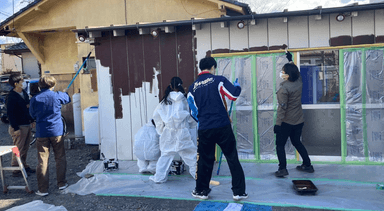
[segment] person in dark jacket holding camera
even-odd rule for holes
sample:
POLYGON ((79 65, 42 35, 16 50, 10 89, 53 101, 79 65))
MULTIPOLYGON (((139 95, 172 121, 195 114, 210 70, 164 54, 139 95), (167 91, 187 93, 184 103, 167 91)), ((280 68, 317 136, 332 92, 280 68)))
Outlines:
POLYGON ((301 99, 302 93, 302 79, 297 66, 292 61, 292 55, 287 51, 287 58, 290 62, 284 65, 280 74, 280 77, 284 80, 280 85, 280 87, 276 94, 277 94, 278 106, 276 124, 274 127, 274 133, 276 133, 276 150, 279 162, 279 169, 275 173, 275 177, 283 177, 289 174, 286 168, 287 163, 286 161, 285 146, 289 136, 293 145, 299 153, 303 160, 303 164, 295 168, 298 170, 313 173, 314 169, 312 165, 306 149, 300 140, 301 135, 304 122, 304 115, 302 109, 301 99))
MULTIPOLYGON (((9 93, 7 97, 6 103, 7 107, 7 113, 10 124, 8 132, 11 136, 13 140, 13 144, 17 146, 20 153, 20 157, 27 174, 36 172, 35 170, 29 167, 26 161, 30 143, 31 139, 31 128, 33 128, 35 124, 32 118, 29 113, 29 102, 30 102, 28 94, 24 90, 23 84, 24 80, 22 75, 19 73, 13 73, 9 78, 8 82, 13 88, 9 93)), ((11 166, 19 166, 15 154, 13 154, 11 164, 11 166)), ((23 176, 20 170, 14 170, 12 176, 17 177, 23 176)))

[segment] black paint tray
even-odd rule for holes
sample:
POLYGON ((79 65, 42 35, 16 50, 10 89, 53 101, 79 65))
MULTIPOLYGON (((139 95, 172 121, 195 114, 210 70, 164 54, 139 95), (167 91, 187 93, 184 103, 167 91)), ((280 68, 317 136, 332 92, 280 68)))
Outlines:
POLYGON ((315 194, 318 190, 316 186, 315 186, 311 180, 292 180, 294 189, 300 194, 315 194))

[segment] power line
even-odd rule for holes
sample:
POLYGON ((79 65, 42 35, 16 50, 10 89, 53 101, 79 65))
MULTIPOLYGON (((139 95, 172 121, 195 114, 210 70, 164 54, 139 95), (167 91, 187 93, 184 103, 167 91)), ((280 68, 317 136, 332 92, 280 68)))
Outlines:
POLYGON ((0 15, 1 14, 8 16, 10 16, 12 15, 8 13, 3 11, 0 11, 0 15))

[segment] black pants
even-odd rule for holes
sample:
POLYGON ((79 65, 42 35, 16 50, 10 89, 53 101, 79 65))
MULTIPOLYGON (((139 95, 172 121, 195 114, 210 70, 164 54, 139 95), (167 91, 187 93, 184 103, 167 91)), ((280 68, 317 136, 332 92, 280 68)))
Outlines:
POLYGON ((224 127, 204 130, 198 130, 198 143, 197 166, 196 191, 201 191, 209 189, 209 185, 211 178, 214 164, 215 156, 215 144, 217 143, 220 147, 227 160, 231 174, 232 178, 232 190, 234 195, 239 195, 245 193, 245 178, 243 170, 238 158, 237 148, 236 145, 236 141, 232 129, 230 125, 224 127))
POLYGON ((277 133, 276 136, 276 150, 279 162, 279 170, 282 169, 286 169, 286 164, 287 166, 286 160, 285 147, 288 137, 290 137, 291 141, 291 142, 298 152, 302 158, 303 160, 303 164, 307 166, 311 165, 311 162, 306 149, 302 143, 301 143, 300 139, 304 123, 303 123, 296 125, 292 125, 282 122, 281 127, 281 132, 277 133))

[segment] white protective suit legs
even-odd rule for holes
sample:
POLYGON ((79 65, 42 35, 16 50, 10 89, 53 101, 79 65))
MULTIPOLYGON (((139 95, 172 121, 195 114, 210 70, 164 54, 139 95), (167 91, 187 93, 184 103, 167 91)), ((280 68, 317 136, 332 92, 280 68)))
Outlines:
POLYGON ((189 168, 189 171, 192 177, 195 179, 196 175, 196 157, 197 156, 191 157, 190 155, 194 153, 196 155, 196 151, 192 149, 188 149, 177 152, 166 152, 161 154, 161 156, 158 161, 156 167, 157 170, 155 175, 148 178, 156 183, 163 183, 167 181, 169 172, 170 171, 170 167, 175 156, 178 153, 185 163, 189 168))
POLYGON ((139 158, 137 161, 137 164, 139 168, 139 173, 150 173, 155 174, 156 170, 157 159, 156 161, 140 160, 139 158))
MULTIPOLYGON (((167 181, 169 170, 170 172, 170 167, 176 153, 178 153, 185 163, 185 164, 189 166, 190 173, 194 179, 195 177, 197 158, 197 147, 194 140, 192 140, 191 134, 190 130, 195 131, 197 123, 190 115, 187 101, 184 95, 180 92, 173 91, 169 93, 168 99, 173 102, 169 104, 160 103, 154 111, 153 119, 156 126, 156 130, 160 136, 159 142, 161 154, 156 166, 156 174, 150 177, 149 179, 157 183, 162 183, 167 181)), ((196 131, 192 135, 196 135, 196 131)))

